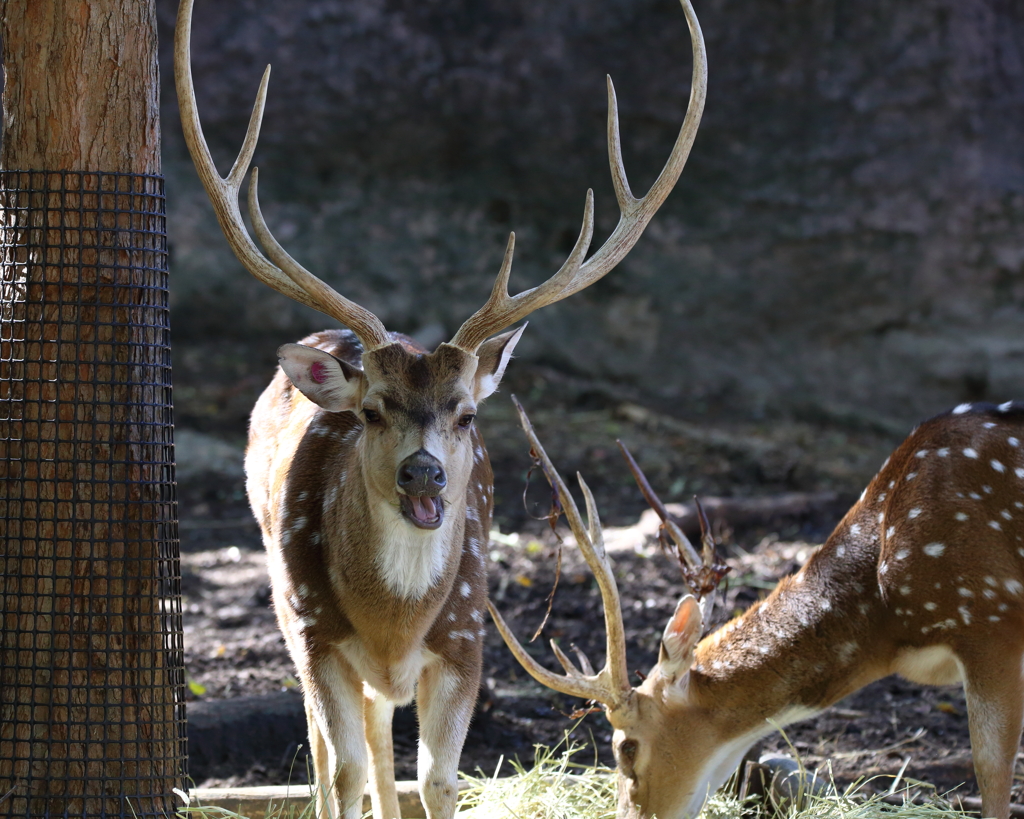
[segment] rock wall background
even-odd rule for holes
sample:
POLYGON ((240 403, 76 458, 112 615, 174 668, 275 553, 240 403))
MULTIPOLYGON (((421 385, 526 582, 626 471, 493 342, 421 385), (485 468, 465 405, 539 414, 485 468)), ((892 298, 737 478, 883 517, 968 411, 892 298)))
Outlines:
MULTIPOLYGON (((629 258, 600 284, 532 317, 515 367, 543 367, 596 383, 674 415, 818 420, 884 427, 906 425, 962 400, 1021 398, 1024 369, 1024 6, 1011 0, 696 0, 708 47, 710 82, 704 122, 680 183, 629 258)), ((275 233, 300 261, 395 328, 434 342, 448 337, 487 296, 510 230, 517 231, 516 289, 531 286, 555 271, 578 233, 586 187, 596 189, 599 242, 618 219, 606 163, 604 74, 612 74, 619 96, 626 164, 634 190, 645 191, 669 152, 689 97, 690 54, 684 16, 673 0, 199 0, 195 13, 193 62, 205 127, 223 171, 235 156, 264 63, 274 66, 258 163, 264 211, 275 233)), ((178 394, 187 403, 196 382, 219 383, 246 408, 265 381, 278 344, 330 323, 251 280, 227 250, 181 141, 169 59, 175 0, 158 0, 162 31, 163 110, 178 394)))

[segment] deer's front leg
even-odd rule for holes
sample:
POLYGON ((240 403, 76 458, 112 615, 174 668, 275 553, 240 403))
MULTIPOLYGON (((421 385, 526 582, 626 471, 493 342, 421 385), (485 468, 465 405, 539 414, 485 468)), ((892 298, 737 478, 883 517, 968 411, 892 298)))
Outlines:
POLYGON ((479 686, 481 647, 478 641, 473 645, 466 645, 466 663, 458 667, 448 664, 442 658, 428 665, 421 674, 418 685, 417 701, 420 729, 418 760, 418 780, 421 797, 428 819, 451 819, 455 812, 458 793, 458 767, 462 748, 470 722, 479 686))
POLYGON ((1024 720, 1024 681, 1022 677, 1022 656, 1019 652, 1005 650, 1010 641, 993 640, 991 644, 1000 650, 985 650, 989 646, 979 646, 979 657, 963 657, 965 693, 968 711, 972 756, 982 798, 982 816, 1008 819, 1014 764, 1021 737, 1024 720))
POLYGON ((305 673, 301 673, 311 744, 315 743, 313 750, 316 781, 317 805, 322 819, 359 819, 362 815, 362 797, 367 779, 367 754, 364 736, 362 683, 350 665, 335 648, 327 648, 320 651, 309 651, 310 660, 305 673))
POLYGON ((366 743, 369 754, 370 766, 370 789, 373 815, 374 819, 400 819, 400 814, 395 779, 392 725, 394 706, 384 695, 376 691, 367 684, 364 687, 364 714, 366 743))

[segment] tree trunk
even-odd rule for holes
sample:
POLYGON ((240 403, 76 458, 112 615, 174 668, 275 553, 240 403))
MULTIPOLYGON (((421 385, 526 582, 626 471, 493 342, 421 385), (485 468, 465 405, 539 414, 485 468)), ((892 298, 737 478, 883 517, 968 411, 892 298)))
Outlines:
POLYGON ((0 211, 0 673, 0 816, 172 816, 175 806, 172 788, 184 786, 183 676, 173 467, 169 333, 163 195, 160 171, 155 10, 146 0, 5 0, 2 23, 5 81, 0 211))
POLYGON ((3 100, 4 134, 0 166, 7 169, 77 170, 153 174, 160 173, 160 141, 156 22, 154 4, 145 0, 5 0, 0 33, 3 39, 5 80, 3 100))

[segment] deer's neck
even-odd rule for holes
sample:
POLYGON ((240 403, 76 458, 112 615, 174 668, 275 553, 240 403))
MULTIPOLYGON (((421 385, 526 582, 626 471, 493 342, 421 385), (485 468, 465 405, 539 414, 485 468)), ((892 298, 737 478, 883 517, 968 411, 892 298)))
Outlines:
POLYGON ((437 530, 426 530, 415 527, 402 515, 397 503, 376 493, 368 482, 357 447, 346 460, 344 496, 325 498, 325 519, 333 521, 332 532, 333 549, 340 559, 336 562, 343 576, 337 579, 347 585, 359 581, 371 595, 378 587, 402 600, 414 603, 420 601, 451 580, 462 545, 466 499, 454 492, 447 498, 443 522, 437 530), (363 575, 367 567, 372 567, 373 581, 363 575))
POLYGON ((447 569, 452 565, 455 552, 461 549, 462 529, 460 516, 449 506, 441 527, 435 530, 423 530, 410 525, 389 503, 381 502, 372 510, 375 533, 372 539, 375 544, 374 565, 385 585, 395 595, 407 600, 420 600, 443 579, 447 569))
POLYGON ((813 562, 802 571, 781 581, 775 591, 766 599, 704 639, 696 649, 691 681, 693 695, 716 709, 738 716, 737 729, 742 730, 773 724, 781 726, 814 714, 888 672, 879 655, 876 627, 877 607, 859 605, 877 584, 866 570, 853 562, 846 565, 846 576, 838 577, 817 572, 813 562))

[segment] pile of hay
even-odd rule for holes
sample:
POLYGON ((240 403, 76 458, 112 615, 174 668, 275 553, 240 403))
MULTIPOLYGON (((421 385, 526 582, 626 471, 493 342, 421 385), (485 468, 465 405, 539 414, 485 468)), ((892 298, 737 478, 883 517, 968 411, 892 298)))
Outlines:
MULTIPOLYGON (((460 802, 459 819, 615 819, 615 772, 607 768, 578 761, 583 755, 583 747, 570 745, 562 750, 537 747, 533 767, 527 768, 518 762, 511 763, 516 773, 512 776, 464 777, 469 785, 460 802)), ((699 819, 884 819, 972 819, 969 815, 954 808, 938 795, 923 803, 905 802, 893 805, 893 795, 907 795, 907 788, 921 783, 905 783, 902 790, 892 787, 884 794, 866 795, 860 785, 826 795, 808 794, 779 805, 740 799, 726 787, 709 800, 699 819)))
MULTIPOLYGON (((467 787, 463 790, 459 806, 459 819, 615 819, 615 772, 601 765, 583 763, 584 747, 571 744, 554 749, 537 746, 534 763, 529 769, 518 761, 510 762, 515 774, 508 776, 500 769, 492 776, 464 777, 467 787)), ((801 794, 798 799, 775 804, 752 800, 740 800, 730 788, 724 788, 710 799, 699 819, 974 819, 969 815, 956 809, 940 797, 934 796, 922 803, 908 800, 893 805, 893 795, 906 796, 909 788, 921 784, 904 782, 901 790, 897 790, 898 781, 884 794, 866 795, 862 787, 853 786, 840 793, 835 790, 825 795, 801 794)), ((182 819, 246 819, 222 808, 189 806, 178 809, 182 819)), ((312 803, 296 817, 296 811, 278 806, 263 814, 266 819, 317 819, 312 803)))

